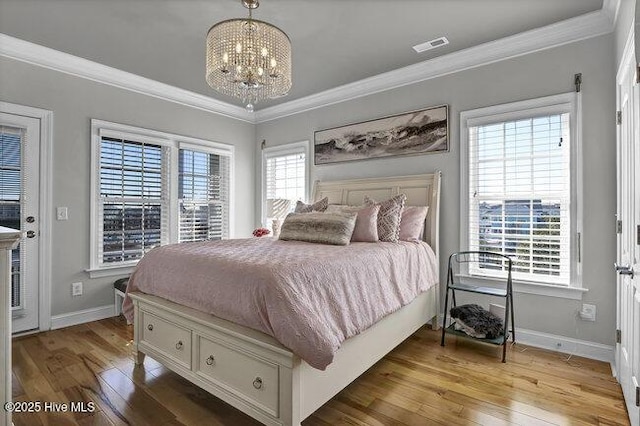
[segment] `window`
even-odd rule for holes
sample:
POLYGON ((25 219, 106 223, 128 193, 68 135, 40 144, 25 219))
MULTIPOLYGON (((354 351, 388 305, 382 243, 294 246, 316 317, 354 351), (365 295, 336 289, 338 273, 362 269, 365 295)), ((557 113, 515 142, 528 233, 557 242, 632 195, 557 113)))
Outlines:
POLYGON ((167 213, 167 195, 163 188, 163 158, 164 148, 159 145, 103 136, 100 145, 100 192, 99 215, 101 219, 101 243, 97 250, 101 263, 108 264, 139 260, 147 251, 162 243, 162 221, 167 213))
POLYGON ((229 157, 190 149, 179 149, 179 156, 179 224, 179 242, 189 241, 212 240, 219 240, 228 237, 228 181, 225 177, 229 175, 229 157))
POLYGON ((264 148, 263 153, 263 223, 266 227, 271 225, 271 220, 280 218, 293 209, 297 200, 307 201, 307 194, 308 170, 307 166, 308 142, 301 142, 270 148, 264 148), (284 203, 284 209, 280 208, 283 204, 274 202, 274 200, 289 200, 289 203, 284 203))
MULTIPOLYGON (((465 250, 498 252, 513 258, 513 281, 561 286, 579 286, 579 208, 576 197, 580 167, 578 154, 579 144, 576 130, 576 94, 568 94, 465 112, 461 113, 463 187, 461 217, 464 227, 462 234, 462 245, 465 250)), ((470 275, 490 278, 507 266, 488 262, 465 272, 470 275)))
MULTIPOLYGON (((24 142, 24 130, 17 128, 5 126, 0 126, 0 225, 15 229, 21 229, 21 214, 23 198, 22 191, 21 170, 23 166, 22 161, 22 146, 24 142)), ((21 284, 20 266, 24 255, 19 246, 11 251, 11 310, 23 309, 25 305, 24 294, 21 284)))
POLYGON ((230 182, 233 147, 220 144, 96 120, 92 120, 93 182, 91 265, 89 271, 92 277, 126 273, 122 268, 133 266, 146 252, 159 245, 176 242, 229 238, 230 182))

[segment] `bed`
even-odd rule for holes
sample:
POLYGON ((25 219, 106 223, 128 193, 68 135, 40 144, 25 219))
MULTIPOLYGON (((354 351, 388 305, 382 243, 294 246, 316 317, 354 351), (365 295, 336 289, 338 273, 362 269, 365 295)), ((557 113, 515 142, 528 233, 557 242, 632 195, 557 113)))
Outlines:
MULTIPOLYGON (((318 357, 295 346, 295 342, 289 340, 286 347, 271 335, 278 335, 277 330, 263 330, 252 323, 247 327, 157 296, 135 291, 128 294, 132 303, 134 322, 134 348, 137 364, 143 363, 145 355, 149 355, 170 369, 266 425, 297 425, 420 327, 430 321, 436 328, 439 309, 439 286, 437 282, 440 172, 430 174, 385 178, 316 182, 313 197, 315 201, 327 196, 331 204, 360 205, 365 195, 382 200, 401 193, 408 195, 406 205, 429 205, 429 211, 425 224, 424 238, 435 254, 436 281, 411 301, 370 325, 358 334, 350 335, 327 356, 318 348, 318 357)), ((385 245, 381 244, 375 248, 383 251, 385 245)), ((274 244, 266 240, 259 244, 274 244)), ((276 298, 267 303, 277 303, 276 298)))

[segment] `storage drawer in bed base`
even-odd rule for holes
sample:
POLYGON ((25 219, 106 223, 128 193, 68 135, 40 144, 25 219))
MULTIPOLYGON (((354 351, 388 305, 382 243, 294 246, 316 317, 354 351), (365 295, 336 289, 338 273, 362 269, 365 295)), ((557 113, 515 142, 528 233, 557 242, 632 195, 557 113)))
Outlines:
MULTIPOLYGON (((290 417, 291 371, 293 355, 273 339, 256 331, 254 336, 243 336, 222 331, 232 329, 239 326, 196 311, 187 314, 169 311, 152 303, 136 300, 134 330, 137 353, 149 355, 188 380, 267 425, 285 425, 292 424, 290 417), (199 321, 204 319, 209 320, 207 328, 199 321), (220 327, 216 328, 216 320, 220 327)), ((138 361, 142 362, 144 355, 138 355, 138 361)))

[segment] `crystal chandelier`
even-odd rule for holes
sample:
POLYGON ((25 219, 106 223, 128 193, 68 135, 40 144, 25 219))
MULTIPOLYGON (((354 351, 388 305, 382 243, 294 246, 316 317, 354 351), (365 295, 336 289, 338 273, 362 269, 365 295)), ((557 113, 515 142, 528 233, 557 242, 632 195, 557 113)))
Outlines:
POLYGON ((291 44, 287 35, 280 29, 268 23, 252 19, 252 10, 259 6, 259 0, 240 0, 249 11, 249 19, 230 19, 215 24, 208 32, 206 44, 206 81, 213 88, 223 94, 241 99, 248 111, 252 111, 256 102, 286 95, 292 86, 291 71, 291 44))

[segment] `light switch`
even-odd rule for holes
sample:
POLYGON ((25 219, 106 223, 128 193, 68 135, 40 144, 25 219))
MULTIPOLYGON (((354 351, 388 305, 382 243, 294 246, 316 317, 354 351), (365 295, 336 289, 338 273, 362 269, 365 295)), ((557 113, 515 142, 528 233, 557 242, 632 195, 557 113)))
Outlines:
POLYGON ((57 220, 61 221, 65 221, 68 220, 68 208, 66 207, 57 207, 56 212, 56 214, 57 220))

